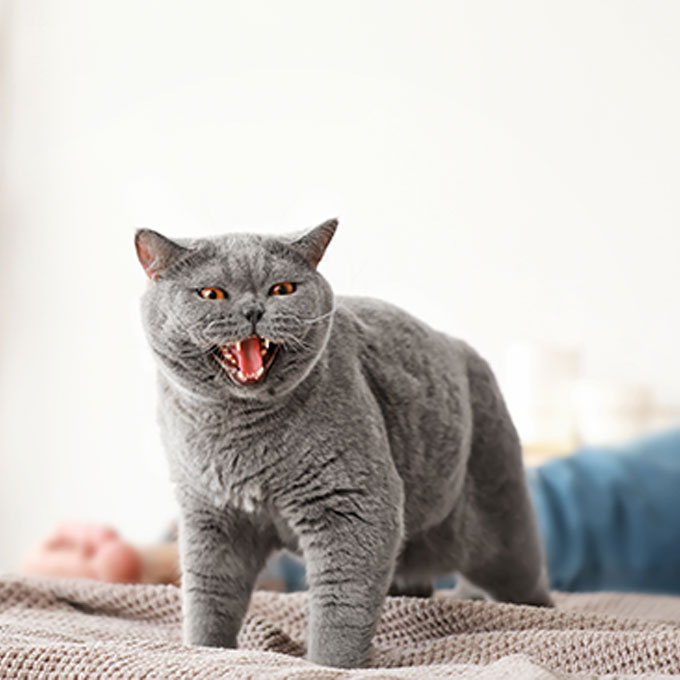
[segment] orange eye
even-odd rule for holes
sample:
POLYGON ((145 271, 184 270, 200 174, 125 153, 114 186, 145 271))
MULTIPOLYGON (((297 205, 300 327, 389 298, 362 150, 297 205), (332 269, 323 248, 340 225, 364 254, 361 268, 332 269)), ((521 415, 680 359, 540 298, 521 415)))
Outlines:
POLYGON ((291 282, 283 282, 274 285, 270 290, 269 294, 278 296, 285 295, 289 295, 296 291, 296 284, 291 282))
POLYGON ((205 299, 212 300, 221 300, 226 298, 226 293, 221 289, 213 287, 207 287, 199 290, 198 292, 201 297, 205 299))

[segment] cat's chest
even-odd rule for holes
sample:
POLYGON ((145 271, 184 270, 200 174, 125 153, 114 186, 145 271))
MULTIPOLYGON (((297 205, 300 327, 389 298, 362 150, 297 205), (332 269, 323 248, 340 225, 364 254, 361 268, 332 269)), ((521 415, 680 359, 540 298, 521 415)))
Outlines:
POLYGON ((219 474, 215 475, 209 472, 204 476, 203 487, 209 495, 211 503, 218 509, 229 507, 237 509, 250 514, 254 514, 264 512, 266 508, 265 487, 259 480, 253 479, 244 482, 237 478, 221 478, 219 474))
POLYGON ((296 430, 272 414, 248 414, 237 417, 205 416, 184 425, 176 453, 176 464, 180 471, 181 482, 188 483, 216 508, 233 507, 248 513, 257 513, 266 511, 270 500, 285 482, 295 459, 295 451, 300 445, 296 430))

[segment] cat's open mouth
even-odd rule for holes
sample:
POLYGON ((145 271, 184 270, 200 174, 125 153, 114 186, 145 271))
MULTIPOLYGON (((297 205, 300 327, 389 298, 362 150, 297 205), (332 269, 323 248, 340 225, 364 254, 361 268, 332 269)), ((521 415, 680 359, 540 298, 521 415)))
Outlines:
POLYGON ((263 379, 278 353, 279 345, 267 338, 254 335, 231 344, 227 344, 216 347, 214 353, 217 360, 235 382, 242 385, 249 385, 259 382, 263 379))

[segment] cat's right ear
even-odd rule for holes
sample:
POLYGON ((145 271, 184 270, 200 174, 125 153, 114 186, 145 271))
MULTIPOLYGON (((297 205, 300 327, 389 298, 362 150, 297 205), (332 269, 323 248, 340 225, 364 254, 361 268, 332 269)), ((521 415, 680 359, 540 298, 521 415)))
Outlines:
POLYGON ((135 239, 135 245, 139 261, 150 280, 155 281, 170 265, 189 251, 185 248, 156 232, 148 229, 141 229, 136 232, 135 239))
POLYGON ((338 226, 338 219, 334 218, 327 221, 306 233, 295 241, 292 245, 307 261, 312 267, 317 268, 320 261, 338 226))

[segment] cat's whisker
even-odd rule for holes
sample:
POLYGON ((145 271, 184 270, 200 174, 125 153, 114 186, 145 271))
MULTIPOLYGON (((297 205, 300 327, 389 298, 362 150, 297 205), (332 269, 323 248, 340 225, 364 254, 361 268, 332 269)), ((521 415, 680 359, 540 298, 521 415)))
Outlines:
POLYGON ((317 317, 299 317, 296 321, 301 324, 308 325, 312 325, 323 322, 332 317, 334 312, 332 311, 325 314, 323 314, 317 317))
POLYGON ((173 310, 169 308, 165 311, 167 319, 170 319, 190 337, 200 336, 201 331, 204 330, 204 324, 200 321, 196 321, 193 325, 189 325, 176 314, 173 310))
POLYGON ((314 348, 313 345, 306 343, 301 339, 293 335, 284 336, 283 346, 285 347, 288 346, 295 350, 300 351, 313 351, 314 348))
POLYGON ((321 322, 333 316, 335 312, 335 307, 329 311, 321 315, 309 317, 302 316, 292 313, 288 313, 287 315, 275 318, 279 322, 292 321, 297 324, 305 324, 310 325, 321 322))

